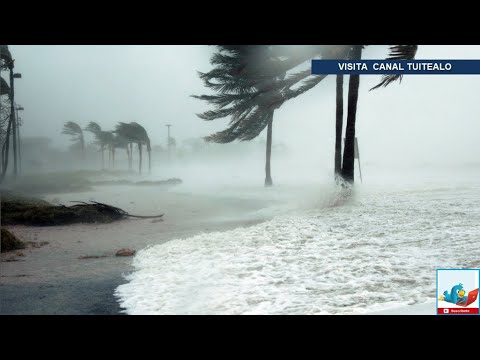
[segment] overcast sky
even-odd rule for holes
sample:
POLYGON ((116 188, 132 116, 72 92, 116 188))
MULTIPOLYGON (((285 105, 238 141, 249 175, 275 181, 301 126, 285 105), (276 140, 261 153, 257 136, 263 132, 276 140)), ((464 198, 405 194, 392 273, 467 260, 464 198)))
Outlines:
MULTIPOLYGON (((16 101, 24 107, 22 136, 51 136, 58 147, 66 147, 69 143, 68 138, 60 134, 64 121, 75 121, 84 126, 90 121, 96 121, 106 130, 112 129, 117 122, 137 121, 147 129, 154 145, 166 143, 166 123, 173 124, 172 133, 179 143, 184 139, 204 136, 224 127, 228 120, 209 122, 199 119, 195 114, 206 110, 206 104, 189 96, 206 92, 196 72, 210 70, 209 58, 213 49, 207 46, 40 46, 10 45, 10 50, 16 61, 16 71, 22 73, 23 78, 16 81, 16 101)), ((480 103, 479 98, 480 76, 430 75, 405 76, 401 84, 395 83, 387 88, 369 92, 368 90, 379 81, 379 76, 361 76, 357 126, 357 132, 364 161, 381 161, 388 157, 398 161, 412 162, 451 161, 479 161, 480 143, 477 139, 480 129, 480 103)), ((308 93, 286 104, 275 113, 274 142, 284 142, 293 152, 303 153, 308 152, 331 158, 333 149, 335 110, 335 81, 332 75, 308 93)), ((480 46, 420 46, 416 59, 480 59, 480 46)), ((387 53, 387 46, 374 45, 366 48, 364 58, 384 58, 387 53)))

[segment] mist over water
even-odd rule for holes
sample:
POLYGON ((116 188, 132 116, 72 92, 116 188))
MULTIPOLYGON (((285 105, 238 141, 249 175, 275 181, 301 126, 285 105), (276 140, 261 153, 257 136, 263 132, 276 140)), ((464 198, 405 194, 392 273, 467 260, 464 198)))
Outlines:
MULTIPOLYGON (((435 295, 435 269, 439 267, 479 267, 480 247, 477 240, 480 235, 479 216, 480 187, 471 175, 479 176, 478 170, 476 174, 465 174, 465 180, 442 177, 425 177, 423 182, 413 181, 404 176, 403 181, 392 186, 388 182, 399 177, 383 177, 384 182, 356 186, 354 195, 346 198, 326 184, 295 191, 281 186, 271 190, 281 202, 274 207, 278 211, 283 205, 285 212, 270 213, 273 219, 255 226, 223 232, 210 233, 173 241, 142 250, 133 261, 136 271, 127 277, 128 283, 119 287, 116 292, 121 304, 129 314, 213 314, 217 313, 238 314, 355 314, 401 306, 433 302, 435 295), (287 198, 281 195, 286 190, 296 198, 287 198)), ((261 193, 245 187, 245 194, 252 196, 261 193)))
POLYGON ((196 165, 182 167, 182 176, 187 180, 173 191, 201 194, 228 199, 256 199, 262 201, 262 208, 243 216, 252 218, 261 217, 267 220, 260 224, 224 232, 206 233, 143 249, 134 260, 135 272, 127 276, 128 283, 120 286, 115 293, 128 314, 359 314, 417 304, 431 303, 435 297, 435 269, 441 267, 480 267, 480 247, 477 240, 480 235, 478 204, 480 200, 479 167, 464 164, 452 165, 383 166, 370 163, 363 166, 363 182, 358 181, 352 194, 346 194, 334 186, 327 163, 314 169, 286 157, 274 161, 274 188, 265 189, 261 186, 262 178, 238 172, 238 168, 256 162, 236 160, 235 165, 224 163, 208 166, 208 176, 191 176, 202 173, 196 165))

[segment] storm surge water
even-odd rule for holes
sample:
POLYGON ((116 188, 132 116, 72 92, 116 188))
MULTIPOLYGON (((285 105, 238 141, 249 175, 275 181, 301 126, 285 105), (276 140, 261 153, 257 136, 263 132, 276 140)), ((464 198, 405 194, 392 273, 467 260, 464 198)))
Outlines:
POLYGON ((435 302, 435 269, 441 267, 480 267, 480 206, 480 185, 476 180, 478 174, 454 180, 433 173, 431 182, 406 177, 401 185, 389 185, 383 179, 356 186, 354 193, 346 198, 339 193, 330 192, 322 201, 311 202, 309 206, 294 208, 255 226, 199 235, 184 239, 177 239, 141 250, 132 262, 136 270, 127 276, 127 283, 118 287, 115 293, 127 314, 360 314, 400 306, 435 302))

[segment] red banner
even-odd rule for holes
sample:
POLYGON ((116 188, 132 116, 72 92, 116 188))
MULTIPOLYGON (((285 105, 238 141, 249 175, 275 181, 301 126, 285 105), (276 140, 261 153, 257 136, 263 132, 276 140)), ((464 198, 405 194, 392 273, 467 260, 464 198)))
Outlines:
POLYGON ((479 308, 438 308, 437 311, 438 314, 479 314, 479 308))

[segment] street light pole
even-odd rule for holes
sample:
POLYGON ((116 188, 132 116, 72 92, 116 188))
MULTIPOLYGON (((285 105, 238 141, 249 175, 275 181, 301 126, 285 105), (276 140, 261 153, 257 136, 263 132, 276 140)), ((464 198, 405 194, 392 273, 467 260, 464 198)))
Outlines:
POLYGON ((21 74, 13 72, 13 64, 10 68, 10 73, 11 103, 11 110, 10 117, 11 115, 12 135, 13 155, 14 167, 13 171, 14 177, 17 177, 18 170, 17 157, 17 130, 14 101, 14 97, 15 93, 14 88, 14 78, 21 78, 21 74))
POLYGON ((15 178, 17 175, 17 149, 16 144, 17 146, 16 129, 15 113, 14 102, 14 78, 13 65, 10 69, 10 85, 11 95, 10 99, 11 103, 11 108, 10 112, 12 131, 13 143, 12 141, 13 149, 13 157, 14 167, 13 172, 15 178))

